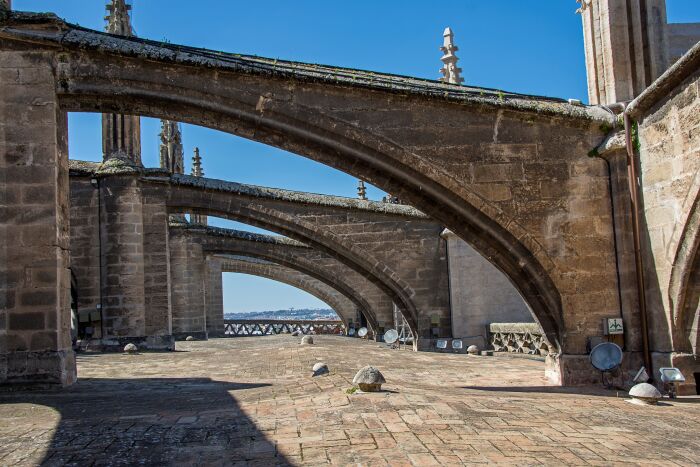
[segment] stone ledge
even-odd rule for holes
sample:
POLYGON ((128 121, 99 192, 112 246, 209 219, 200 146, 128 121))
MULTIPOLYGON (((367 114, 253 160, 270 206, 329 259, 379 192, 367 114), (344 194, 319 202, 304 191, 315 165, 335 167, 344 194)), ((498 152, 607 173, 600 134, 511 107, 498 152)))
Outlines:
POLYGON ((559 116, 586 122, 591 126, 597 126, 601 123, 611 124, 614 119, 602 108, 573 105, 562 99, 513 93, 496 89, 465 86, 412 77, 325 65, 289 61, 210 50, 132 37, 118 36, 81 27, 59 19, 54 15, 41 15, 14 11, 5 22, 6 26, 0 29, 0 33, 18 40, 60 45, 68 49, 95 50, 123 56, 254 75, 261 75, 314 83, 318 82, 339 86, 377 90, 405 95, 414 95, 484 107, 506 108, 527 113, 548 116, 559 116), (36 27, 22 29, 21 25, 42 23, 58 31, 41 30, 36 27))
POLYGON ((185 233, 190 232, 198 234, 222 237, 231 238, 255 242, 271 244, 277 244, 309 249, 310 247, 300 242, 286 237, 254 233, 240 230, 204 226, 195 224, 195 225, 179 223, 170 223, 169 228, 175 232, 179 231, 185 233))
POLYGON ((0 386, 25 387, 66 386, 73 384, 77 378, 75 355, 72 350, 63 350, 62 351, 18 352, 0 354, 0 386))

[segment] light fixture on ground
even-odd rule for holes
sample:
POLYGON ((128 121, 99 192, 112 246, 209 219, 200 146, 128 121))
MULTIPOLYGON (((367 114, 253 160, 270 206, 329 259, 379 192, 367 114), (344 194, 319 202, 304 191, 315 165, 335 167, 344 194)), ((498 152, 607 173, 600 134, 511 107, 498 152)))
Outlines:
POLYGON ((681 383, 685 382, 685 378, 679 369, 674 367, 665 367, 659 369, 661 380, 664 385, 664 392, 668 394, 669 398, 676 398, 677 392, 677 385, 681 383))
POLYGON ((609 389, 613 386, 609 378, 614 375, 622 362, 623 356, 621 348, 616 344, 609 342, 604 342, 592 348, 590 355, 590 361, 593 367, 600 371, 603 384, 609 389))
POLYGON ((358 330, 358 337, 362 338, 366 337, 368 333, 368 329, 365 327, 363 327, 358 330))

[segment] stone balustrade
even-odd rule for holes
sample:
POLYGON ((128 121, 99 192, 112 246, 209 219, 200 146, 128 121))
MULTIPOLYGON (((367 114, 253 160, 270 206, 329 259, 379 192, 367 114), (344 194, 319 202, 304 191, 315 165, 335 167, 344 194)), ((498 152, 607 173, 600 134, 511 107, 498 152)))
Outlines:
POLYGON ((536 323, 491 323, 488 325, 489 343, 495 352, 503 352, 520 353, 534 355, 547 356, 550 351, 549 345, 540 326, 536 323))
POLYGON ((338 335, 345 334, 345 326, 341 321, 335 320, 224 320, 224 337, 263 336, 281 334, 290 334, 298 330, 302 335, 310 334, 333 334, 338 335))

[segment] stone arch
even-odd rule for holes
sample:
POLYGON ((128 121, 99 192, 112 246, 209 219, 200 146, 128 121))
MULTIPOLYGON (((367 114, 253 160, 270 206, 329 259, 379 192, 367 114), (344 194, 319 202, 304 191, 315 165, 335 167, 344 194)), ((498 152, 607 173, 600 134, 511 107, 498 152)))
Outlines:
MULTIPOLYGON (((381 301, 376 300, 376 295, 355 288, 361 285, 353 285, 349 283, 350 278, 341 278, 334 275, 337 271, 325 271, 314 258, 306 258, 296 250, 314 251, 310 248, 288 241, 272 242, 265 236, 221 229, 178 228, 170 226, 171 234, 188 235, 192 240, 201 244, 203 251, 207 254, 220 255, 235 255, 246 256, 276 263, 303 273, 317 280, 338 291, 353 302, 358 309, 362 311, 370 326, 374 331, 378 330, 380 318, 385 322, 392 317, 391 301, 387 298, 385 304, 381 301), (214 230, 220 230, 220 235, 206 234, 214 230), (258 241, 242 238, 244 237, 258 239, 258 241)), ((375 286, 370 282, 366 283, 370 286, 375 286)))
POLYGON ((264 278, 289 285, 308 293, 332 307, 347 328, 351 321, 355 321, 356 307, 354 302, 326 284, 299 271, 274 263, 243 256, 221 256, 222 272, 245 274, 264 278))
POLYGON ((700 256, 698 252, 700 245, 700 172, 697 172, 689 194, 683 204, 682 211, 688 213, 685 224, 677 227, 672 236, 672 246, 677 245, 673 259, 669 285, 669 300, 671 305, 672 339, 674 350, 697 354, 700 350, 700 256))
POLYGON ((599 322, 616 304, 614 270, 579 258, 613 251, 609 231, 580 228, 579 224, 598 216, 603 223, 612 221, 609 209, 601 207, 608 194, 590 187, 593 180, 602 185, 602 164, 586 156, 602 137, 601 126, 614 124, 614 118, 601 109, 572 106, 561 100, 495 92, 391 75, 219 53, 131 38, 119 38, 76 27, 51 17, 28 20, 20 18, 4 34, 34 50, 45 50, 56 58, 56 93, 62 110, 133 114, 167 118, 218 129, 306 156, 367 180, 429 213, 471 244, 509 277, 530 306, 555 349, 584 357, 587 336, 599 332, 599 322), (542 226, 543 222, 558 222, 555 239, 542 226), (595 290, 598 305, 591 310, 591 289, 595 290))
POLYGON ((349 244, 329 230, 321 228, 295 216, 252 202, 235 202, 220 194, 196 188, 173 185, 168 191, 168 207, 174 211, 191 211, 201 214, 224 218, 272 231, 306 244, 327 254, 364 276, 391 297, 406 318, 412 330, 418 333, 418 312, 412 298, 415 294, 411 287, 384 263, 372 257, 371 253, 356 245, 349 244))

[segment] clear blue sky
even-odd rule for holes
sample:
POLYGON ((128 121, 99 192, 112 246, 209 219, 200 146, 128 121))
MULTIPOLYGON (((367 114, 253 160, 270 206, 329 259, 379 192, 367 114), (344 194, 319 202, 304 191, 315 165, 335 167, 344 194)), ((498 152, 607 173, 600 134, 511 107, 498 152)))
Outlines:
MULTIPOLYGON (((253 2, 210 0, 134 0, 133 24, 139 37, 239 53, 373 70, 433 79, 437 79, 443 28, 452 26, 467 84, 532 94, 587 100, 581 20, 574 12, 577 6, 575 0, 444 0, 440 2, 409 0, 356 0, 351 2, 311 0, 273 0, 253 2)), ((355 197, 356 179, 299 156, 226 134, 190 125, 182 125, 188 170, 193 147, 200 147, 208 176, 247 183, 355 197)), ((282 284, 238 274, 225 274, 225 307, 227 311, 251 311, 264 309, 316 307, 325 306, 313 297, 282 284)), ((104 0, 13 0, 13 8, 19 10, 52 11, 71 22, 99 30, 104 28, 104 0)), ((92 114, 71 114, 69 132, 71 158, 97 161, 101 159, 100 117, 92 114)), ((144 118, 142 122, 143 161, 146 166, 158 166, 158 121, 144 118)), ((699 0, 667 0, 669 22, 700 22, 699 0)), ((251 227, 213 219, 211 224, 260 231, 251 227)), ((370 199, 380 199, 384 193, 371 186, 368 191, 370 199)))

